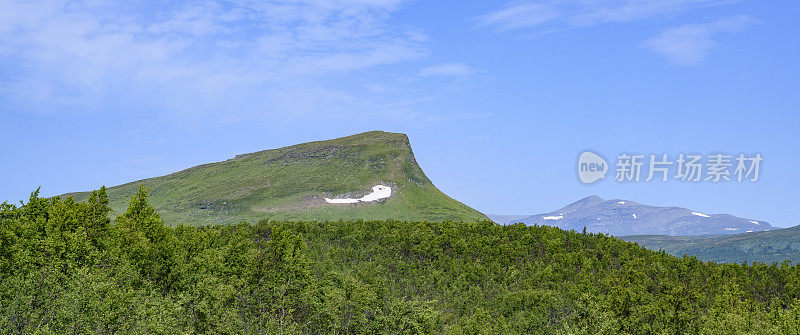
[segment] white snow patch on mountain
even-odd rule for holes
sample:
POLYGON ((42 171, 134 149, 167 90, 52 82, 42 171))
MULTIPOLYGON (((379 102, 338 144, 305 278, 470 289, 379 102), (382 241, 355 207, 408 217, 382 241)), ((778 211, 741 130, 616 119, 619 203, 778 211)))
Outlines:
POLYGON ((381 185, 377 185, 372 188, 372 192, 359 199, 350 198, 336 199, 325 198, 326 203, 341 204, 348 204, 362 202, 370 202, 379 200, 384 199, 390 197, 391 193, 391 188, 387 186, 381 185))
POLYGON ((710 217, 709 215, 697 212, 690 212, 694 215, 704 217, 708 217, 706 218, 710 217))
POLYGON ((338 204, 343 204, 356 203, 360 201, 360 199, 345 198, 343 199, 335 199, 325 198, 325 200, 327 203, 338 204))
POLYGON ((728 227, 729 228, 725 228, 725 230, 732 231, 738 230, 738 228, 734 228, 728 227))
POLYGON ((556 220, 563 219, 563 216, 561 215, 557 216, 546 216, 541 219, 548 220, 556 220))
POLYGON ((749 222, 754 223, 752 224, 760 225, 757 221, 753 220, 749 220, 749 222))
POLYGON ((616 203, 620 204, 624 204, 627 202, 623 201, 620 201, 616 203))

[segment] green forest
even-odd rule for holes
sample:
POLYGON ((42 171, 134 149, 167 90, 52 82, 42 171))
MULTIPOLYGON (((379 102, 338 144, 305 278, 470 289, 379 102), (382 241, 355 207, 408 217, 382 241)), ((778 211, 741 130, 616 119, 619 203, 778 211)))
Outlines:
POLYGON ((315 334, 382 333, 485 334, 531 333, 558 334, 722 334, 751 333, 800 334, 800 269, 787 263, 720 264, 700 261, 695 257, 676 257, 608 236, 519 224, 504 227, 490 222, 414 222, 390 221, 286 222, 267 221, 215 226, 167 226, 149 202, 144 187, 132 198, 126 211, 112 219, 105 187, 93 192, 85 202, 59 198, 42 198, 34 191, 27 203, 16 205, 4 203, 0 209, 0 331, 18 334, 147 333, 193 333, 238 334, 242 333, 315 334))

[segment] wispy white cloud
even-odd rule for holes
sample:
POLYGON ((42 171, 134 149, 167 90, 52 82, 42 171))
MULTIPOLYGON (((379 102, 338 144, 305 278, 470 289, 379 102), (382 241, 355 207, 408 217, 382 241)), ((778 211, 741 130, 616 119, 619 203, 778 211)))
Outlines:
POLYGON ((425 33, 412 28, 400 29, 388 25, 387 20, 401 5, 401 0, 311 0, 291 2, 277 1, 212 1, 177 3, 148 3, 95 0, 65 2, 56 0, 18 1, 0 1, 0 67, 8 69, 0 78, 0 110, 15 108, 52 112, 66 110, 86 110, 106 108, 130 103, 189 113, 234 111, 265 114, 307 110, 331 101, 342 102, 349 96, 331 78, 345 73, 421 59, 428 54, 425 33), (320 97, 304 99, 296 95, 301 93, 320 97), (286 97, 294 97, 291 109, 286 97))
POLYGON ((425 77, 436 76, 449 76, 462 77, 467 76, 476 72, 475 70, 468 66, 464 64, 460 63, 446 63, 444 64, 440 64, 423 68, 419 72, 419 76, 425 77))
POLYGON ((532 27, 555 21, 562 15, 557 4, 548 2, 524 2, 510 5, 502 9, 478 17, 479 25, 493 27, 499 31, 503 31, 521 28, 532 27))
POLYGON ((491 28, 498 31, 504 31, 535 27, 549 30, 570 27, 590 26, 608 22, 630 22, 683 11, 698 7, 724 4, 732 2, 731 0, 596 0, 592 1, 580 0, 560 0, 556 1, 521 1, 513 2, 500 9, 480 16, 476 18, 478 26, 491 28))
POLYGON ((641 46, 661 54, 674 63, 685 65, 693 65, 702 62, 716 43, 713 39, 714 35, 721 33, 733 33, 742 31, 753 20, 747 16, 735 16, 703 24, 694 24, 684 25, 667 29, 655 36, 644 41, 641 46))

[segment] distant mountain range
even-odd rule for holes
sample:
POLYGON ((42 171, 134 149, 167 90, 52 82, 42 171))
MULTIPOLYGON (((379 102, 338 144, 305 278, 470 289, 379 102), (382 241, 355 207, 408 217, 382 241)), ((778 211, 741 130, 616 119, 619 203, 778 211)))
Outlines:
MULTIPOLYGON (((252 222, 264 219, 279 220, 382 220, 473 221, 486 220, 487 216, 447 196, 435 187, 416 162, 407 136, 403 134, 373 131, 331 140, 305 143, 287 147, 239 155, 225 161, 197 166, 168 175, 133 182, 108 188, 111 205, 116 214, 121 214, 140 185, 150 188, 150 200, 168 224, 198 224, 252 222)), ((610 234, 655 250, 663 250, 676 256, 695 255, 704 260, 723 262, 800 260, 800 226, 786 229, 776 229, 766 222, 723 214, 710 214, 685 208, 648 206, 628 200, 605 200, 596 196, 590 196, 553 212, 536 215, 487 215, 490 219, 500 224, 522 223, 554 226, 562 229, 610 234)), ((80 201, 87 200, 88 191, 61 195, 80 201)))
MULTIPOLYGON (((194 225, 211 223, 222 224, 264 220, 380 220, 475 221, 488 219, 483 214, 449 197, 434 186, 416 162, 406 134, 372 131, 331 140, 305 143, 287 147, 239 155, 225 161, 201 165, 164 176, 142 180, 108 188, 111 205, 117 215, 124 212, 130 198, 142 184, 150 189, 150 200, 168 224, 181 223, 194 225)), ((89 192, 61 195, 74 197, 78 201, 86 201, 89 192)))
POLYGON ((659 207, 640 204, 629 200, 605 200, 597 196, 590 196, 553 212, 530 216, 486 215, 498 224, 510 224, 519 222, 529 225, 535 224, 553 226, 566 230, 582 231, 584 227, 591 233, 604 233, 616 236, 635 235, 664 235, 677 236, 700 235, 735 234, 749 232, 766 231, 776 229, 766 222, 752 219, 741 218, 726 214, 710 214, 678 207, 659 207))

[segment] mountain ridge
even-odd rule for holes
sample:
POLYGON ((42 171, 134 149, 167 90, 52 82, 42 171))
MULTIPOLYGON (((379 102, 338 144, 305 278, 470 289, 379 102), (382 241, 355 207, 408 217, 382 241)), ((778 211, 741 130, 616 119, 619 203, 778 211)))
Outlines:
MULTIPOLYGON (((108 188, 109 199, 116 214, 121 213, 130 197, 140 185, 150 188, 150 200, 169 223, 204 224, 263 220, 329 220, 382 219, 442 221, 474 221, 487 219, 483 214, 451 198, 436 188, 416 162, 407 134, 371 131, 329 140, 307 142, 284 147, 240 154, 224 161, 202 164, 166 175, 139 180, 108 188), (362 197, 379 184, 393 189, 390 197, 380 201, 349 204, 328 204, 324 198, 337 198, 362 197)), ((61 195, 81 201, 88 197, 88 191, 61 195)))
MULTIPOLYGON (((617 199, 606 200, 595 195, 574 202, 555 211, 536 215, 516 216, 514 219, 496 223, 505 224, 519 222, 531 225, 535 224, 554 226, 566 230, 582 230, 585 226, 588 232, 609 234, 617 236, 636 235, 666 235, 673 236, 731 234, 775 229, 770 224, 764 221, 740 218, 727 214, 707 214, 697 211, 674 206, 664 207, 645 205, 631 200, 617 199)), ((491 215, 497 219, 503 221, 503 216, 491 215)))
POLYGON ((800 226, 765 231, 726 235, 682 236, 644 235, 623 236, 619 239, 637 243, 651 250, 662 250, 674 256, 693 255, 704 261, 725 262, 752 262, 756 261, 765 263, 780 262, 787 260, 797 263, 800 258, 800 226))

